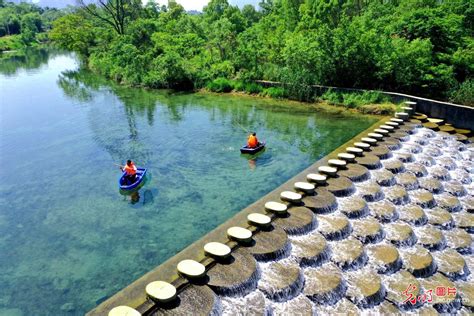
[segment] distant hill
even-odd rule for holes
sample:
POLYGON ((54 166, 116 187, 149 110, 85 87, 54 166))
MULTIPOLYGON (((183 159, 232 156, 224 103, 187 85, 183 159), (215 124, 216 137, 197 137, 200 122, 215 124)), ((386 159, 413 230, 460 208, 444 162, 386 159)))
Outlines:
POLYGON ((42 7, 47 7, 64 8, 68 6, 69 5, 73 5, 77 4, 75 0, 7 0, 7 2, 12 2, 17 4, 22 2, 31 3, 38 5, 42 7))

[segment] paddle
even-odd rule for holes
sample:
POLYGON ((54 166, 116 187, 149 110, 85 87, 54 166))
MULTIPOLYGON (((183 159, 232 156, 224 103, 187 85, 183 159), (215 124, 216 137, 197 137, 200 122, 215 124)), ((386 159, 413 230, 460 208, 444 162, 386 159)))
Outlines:
POLYGON ((251 133, 250 132, 237 122, 235 123, 243 130, 247 133, 251 133))

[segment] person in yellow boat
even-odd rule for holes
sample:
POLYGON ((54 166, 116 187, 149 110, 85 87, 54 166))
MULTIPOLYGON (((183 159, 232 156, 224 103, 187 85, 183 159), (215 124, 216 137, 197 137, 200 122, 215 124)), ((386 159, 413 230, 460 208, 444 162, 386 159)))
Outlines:
POLYGON ((250 135, 249 135, 247 143, 247 147, 251 148, 255 148, 256 147, 259 145, 259 141, 258 140, 255 132, 250 135))

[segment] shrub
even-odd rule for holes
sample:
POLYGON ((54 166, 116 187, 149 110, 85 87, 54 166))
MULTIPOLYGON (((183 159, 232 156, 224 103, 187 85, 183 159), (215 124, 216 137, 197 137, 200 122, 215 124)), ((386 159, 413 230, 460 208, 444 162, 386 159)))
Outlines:
POLYGON ((262 92, 263 97, 264 96, 268 96, 275 99, 284 98, 287 96, 285 89, 284 89, 280 87, 272 87, 265 89, 262 92))
POLYGON ((392 114, 396 112, 396 105, 389 103, 384 103, 380 104, 368 104, 360 106, 358 109, 361 113, 368 114, 384 115, 388 115, 392 114))
POLYGON ((244 86, 245 93, 246 92, 250 94, 258 94, 262 92, 263 90, 262 86, 258 85, 260 84, 252 83, 246 83, 244 86))
POLYGON ((456 103, 462 104, 467 106, 474 107, 474 80, 472 79, 471 79, 464 82, 456 89, 451 93, 450 101, 456 103))
POLYGON ((343 102, 343 98, 342 94, 329 89, 321 96, 321 98, 331 104, 336 105, 341 105, 343 102))
POLYGON ((232 81, 229 80, 225 78, 218 78, 206 84, 207 89, 214 92, 231 92, 233 89, 232 81))

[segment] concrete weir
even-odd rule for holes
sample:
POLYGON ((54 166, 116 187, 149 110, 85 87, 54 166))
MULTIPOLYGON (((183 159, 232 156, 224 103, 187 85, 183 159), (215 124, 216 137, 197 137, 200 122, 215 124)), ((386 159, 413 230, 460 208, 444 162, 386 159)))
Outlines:
POLYGON ((443 120, 418 113, 416 103, 410 102, 393 118, 384 117, 380 121, 236 215, 228 221, 90 311, 87 315, 245 315, 298 315, 350 313, 384 314, 401 312, 467 314, 473 311, 474 260, 472 238, 474 231, 474 140, 470 130, 456 128, 443 120), (439 297, 438 288, 457 289, 457 294, 439 297), (427 293, 431 293, 433 299, 428 301, 427 293), (420 300, 408 300, 412 295, 420 300))

